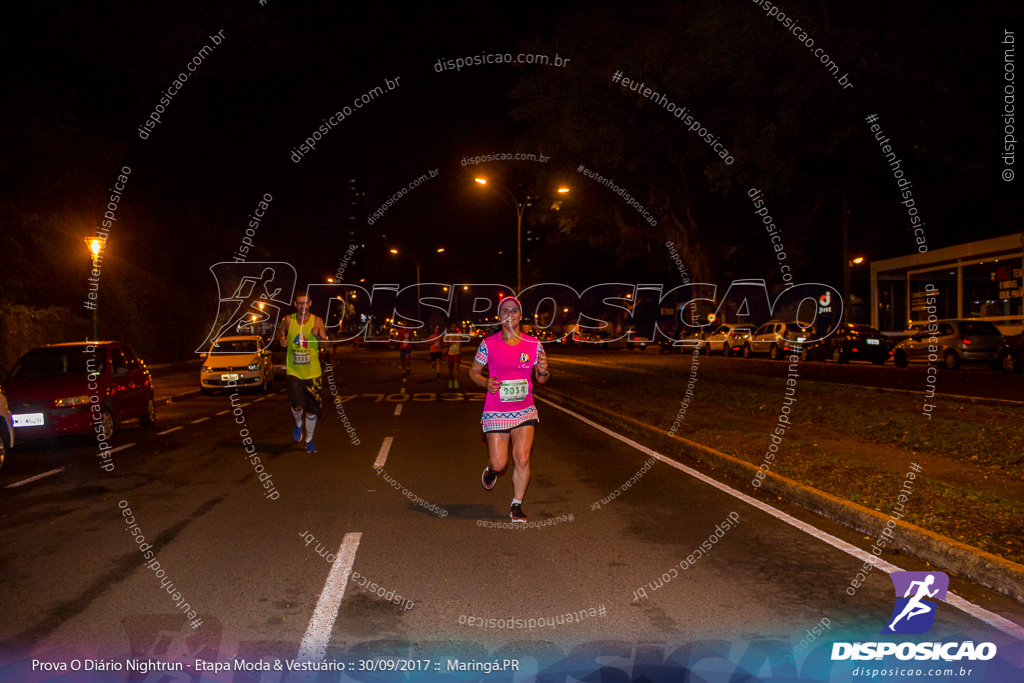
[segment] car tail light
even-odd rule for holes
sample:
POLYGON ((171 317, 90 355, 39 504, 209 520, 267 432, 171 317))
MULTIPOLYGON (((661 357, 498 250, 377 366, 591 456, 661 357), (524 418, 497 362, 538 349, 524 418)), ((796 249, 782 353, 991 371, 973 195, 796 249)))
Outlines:
POLYGON ((963 345, 967 346, 971 344, 971 340, 967 338, 963 338, 962 341, 963 345))

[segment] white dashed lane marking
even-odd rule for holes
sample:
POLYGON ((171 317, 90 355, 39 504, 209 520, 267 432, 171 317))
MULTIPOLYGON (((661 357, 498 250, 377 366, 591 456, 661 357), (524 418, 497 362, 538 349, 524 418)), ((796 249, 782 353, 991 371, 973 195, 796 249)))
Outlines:
POLYGON ((57 468, 38 475, 7 485, 6 488, 14 488, 33 482, 60 472, 64 470, 64 468, 57 468))
POLYGON ((385 437, 373 466, 375 468, 382 468, 386 461, 393 439, 393 437, 385 437))

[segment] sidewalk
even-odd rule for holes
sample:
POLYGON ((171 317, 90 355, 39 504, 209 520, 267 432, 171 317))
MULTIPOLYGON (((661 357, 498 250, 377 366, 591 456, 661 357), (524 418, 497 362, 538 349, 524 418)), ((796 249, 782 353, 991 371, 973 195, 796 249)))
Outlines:
POLYGON ((150 370, 153 380, 155 399, 156 405, 161 405, 178 400, 182 400, 200 395, 200 371, 203 360, 197 360, 178 363, 152 366, 150 370))

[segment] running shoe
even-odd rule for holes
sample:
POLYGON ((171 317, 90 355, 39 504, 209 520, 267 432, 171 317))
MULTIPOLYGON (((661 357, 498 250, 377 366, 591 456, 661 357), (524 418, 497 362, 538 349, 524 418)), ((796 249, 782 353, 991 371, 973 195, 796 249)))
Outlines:
POLYGON ((499 475, 487 466, 482 474, 482 485, 487 490, 493 489, 496 483, 498 476, 499 475))
POLYGON ((307 453, 317 453, 316 447, 312 439, 305 442, 305 446, 307 453))
POLYGON ((454 383, 454 387, 455 389, 459 389, 460 387, 458 380, 455 380, 454 383))
POLYGON ((521 504, 517 503, 511 504, 510 514, 510 518, 513 522, 522 523, 527 523, 527 517, 522 509, 521 504))
POLYGON ((453 381, 451 380, 449 380, 448 384, 448 388, 451 389, 453 388, 453 381))
POLYGON ((297 425, 293 430, 293 442, 300 442, 302 439, 302 427, 297 425))

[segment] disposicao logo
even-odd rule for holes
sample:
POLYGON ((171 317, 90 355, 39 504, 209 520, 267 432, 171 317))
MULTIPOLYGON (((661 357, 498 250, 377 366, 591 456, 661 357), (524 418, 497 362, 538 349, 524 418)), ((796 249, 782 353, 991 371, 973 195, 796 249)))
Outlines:
POLYGON ((948 577, 944 572, 894 572, 890 574, 896 594, 895 605, 889 622, 881 634, 892 634, 913 635, 926 633, 933 625, 938 603, 936 602, 945 600, 949 583, 948 577))
MULTIPOLYGON (((950 580, 944 572, 930 572, 894 572, 890 574, 896 594, 894 609, 886 627, 880 634, 916 635, 925 633, 932 628, 939 601, 945 600, 950 580)), ((923 642, 919 643, 865 642, 833 642, 831 660, 879 660, 894 655, 898 660, 988 661, 997 655, 997 646, 991 642, 975 643, 971 641, 959 642, 923 642)))

